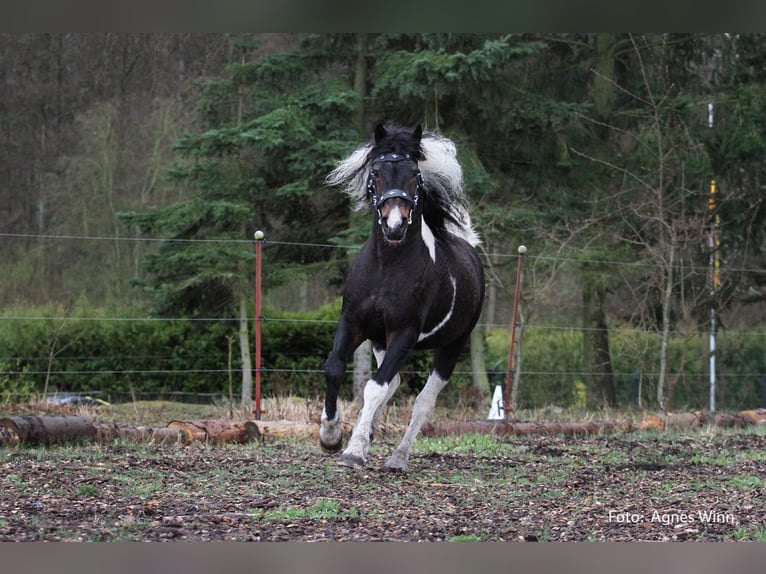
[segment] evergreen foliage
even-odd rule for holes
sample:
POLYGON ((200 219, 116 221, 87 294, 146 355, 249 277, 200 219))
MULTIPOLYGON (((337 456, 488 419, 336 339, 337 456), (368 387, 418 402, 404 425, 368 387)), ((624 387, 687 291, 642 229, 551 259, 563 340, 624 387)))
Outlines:
MULTIPOLYGON (((538 310, 570 294, 556 291, 563 282, 579 295, 583 371, 633 372, 618 341, 588 336, 599 328, 621 339, 620 326, 644 328, 651 338, 669 329, 689 339, 707 331, 711 306, 722 316, 745 317, 766 300, 766 204, 763 200, 766 148, 766 73, 762 65, 766 42, 764 34, 486 34, 384 33, 377 34, 229 35, 1 35, 3 79, 11 89, 3 110, 0 163, 7 182, 1 191, 0 231, 105 238, 88 244, 47 239, 3 239, 1 305, 88 300, 93 306, 142 304, 162 317, 229 317, 248 312, 252 298, 253 232, 260 228, 274 244, 265 249, 265 288, 273 294, 297 277, 312 278, 320 271, 340 285, 351 249, 305 249, 301 243, 355 246, 368 236, 370 219, 351 215, 345 197, 324 185, 324 176, 382 120, 439 129, 457 142, 474 221, 481 234, 491 288, 499 300, 512 298, 513 259, 493 254, 512 253, 521 242, 543 258, 528 268, 526 310, 533 318, 538 310), (710 291, 708 233, 717 214, 725 275, 720 290, 710 291), (707 202, 711 178, 719 189, 714 213, 707 202), (593 362, 599 353, 611 356, 611 368, 593 362), (708 103, 715 104, 714 128, 707 124, 708 103), (581 262, 572 266, 554 261, 561 256, 581 262)), ((42 361, 52 334, 34 322, 19 329, 0 360, 6 369, 21 369, 30 356, 42 361)), ((97 354, 83 339, 70 344, 91 356, 121 356, 117 348, 174 329, 162 322, 107 328, 97 336, 120 343, 97 354)), ((295 323, 266 324, 273 338, 308 352, 305 359, 277 351, 279 368, 316 366, 311 354, 321 346, 295 323)), ((234 321, 194 322, 200 354, 217 364, 235 327, 234 321)), ((618 402, 626 402, 619 378, 585 381, 591 398, 611 384, 618 402)), ((692 363, 673 349, 688 343, 670 342, 670 370, 689 370, 692 363)), ((193 334, 179 326, 173 342, 193 334)), ((110 388, 110 374, 93 381, 110 388)), ((720 365, 730 365, 722 349, 720 365)))

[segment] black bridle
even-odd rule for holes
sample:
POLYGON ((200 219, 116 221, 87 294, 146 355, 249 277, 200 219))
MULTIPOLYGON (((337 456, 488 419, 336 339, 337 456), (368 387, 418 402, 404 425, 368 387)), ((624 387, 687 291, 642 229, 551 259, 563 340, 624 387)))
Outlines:
POLYGON ((414 210, 418 203, 420 192, 422 191, 424 184, 422 175, 415 162, 408 153, 403 154, 397 153, 387 153, 379 156, 374 159, 372 163, 389 162, 410 161, 416 164, 416 178, 417 184, 414 196, 410 196, 405 190, 395 188, 385 191, 378 199, 377 195, 376 176, 376 171, 373 167, 370 172, 367 183, 367 191, 371 198, 373 206, 377 212, 378 216, 378 223, 381 224, 382 218, 380 207, 387 199, 400 198, 410 203, 411 207, 409 213, 408 224, 412 224, 412 218, 414 210))

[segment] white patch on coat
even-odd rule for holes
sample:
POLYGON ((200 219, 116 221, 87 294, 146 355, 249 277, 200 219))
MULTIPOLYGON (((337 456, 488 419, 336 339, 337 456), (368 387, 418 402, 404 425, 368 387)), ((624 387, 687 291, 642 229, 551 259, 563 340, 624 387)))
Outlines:
POLYGON ((371 379, 366 383, 363 395, 363 407, 343 455, 355 457, 365 460, 369 446, 370 438, 370 433, 375 415, 380 407, 384 404, 389 390, 389 383, 378 384, 375 380, 371 379))
POLYGON ((438 396, 448 381, 440 376, 436 371, 432 370, 424 387, 415 400, 410 421, 404 437, 384 466, 403 471, 407 471, 407 463, 412 445, 417 437, 422 426, 430 417, 433 412, 438 396))
POLYGON ((453 292, 450 307, 442 321, 435 326, 432 330, 427 333, 421 333, 418 338, 418 342, 419 342, 431 336, 437 332, 443 327, 444 327, 451 317, 454 311, 455 304, 456 300, 456 281, 455 277, 450 274, 450 281, 452 285, 453 292))
POLYGON ((325 408, 323 409, 321 417, 320 432, 320 441, 322 444, 334 446, 335 445, 339 445, 342 439, 342 420, 340 408, 337 411, 334 419, 328 419, 325 408))
POLYGON ((435 238, 432 231, 428 225, 426 224, 425 219, 421 216, 422 223, 421 224, 421 235, 424 242, 429 252, 430 257, 435 264, 436 261, 436 245, 435 238))

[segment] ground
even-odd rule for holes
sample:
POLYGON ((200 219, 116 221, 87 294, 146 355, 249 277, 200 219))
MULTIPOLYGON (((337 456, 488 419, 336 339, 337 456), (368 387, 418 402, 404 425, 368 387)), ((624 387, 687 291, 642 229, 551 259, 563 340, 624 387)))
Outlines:
POLYGON ((763 513, 766 491, 766 429, 707 429, 578 437, 549 436, 499 437, 480 435, 420 439, 413 453, 408 475, 383 470, 383 465, 399 437, 388 435, 374 443, 366 470, 354 470, 338 465, 336 456, 324 454, 314 443, 294 440, 223 446, 196 444, 185 447, 130 443, 126 444, 0 448, 0 540, 103 541, 136 540, 411 541, 766 540, 766 517, 763 513))

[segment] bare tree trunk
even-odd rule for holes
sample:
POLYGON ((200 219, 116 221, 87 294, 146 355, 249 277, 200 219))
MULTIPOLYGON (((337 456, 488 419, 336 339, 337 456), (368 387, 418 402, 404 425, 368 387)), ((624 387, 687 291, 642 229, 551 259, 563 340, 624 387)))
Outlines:
POLYGON ((661 334, 660 365, 657 392, 658 407, 663 411, 666 409, 665 398, 665 386, 667 366, 667 353, 670 328, 670 309, 672 301, 673 279, 673 272, 675 252, 675 241, 671 231, 671 240, 668 261, 666 268, 665 279, 665 287, 662 302, 662 321, 661 334))
POLYGON ((589 270, 583 270, 583 288, 582 292, 583 306, 583 336, 585 369, 593 385, 598 391, 605 406, 616 407, 616 400, 609 345, 609 333, 604 309, 606 290, 598 276, 594 277, 594 272, 589 270))
POLYGON ((250 350, 250 341, 248 325, 247 308, 247 302, 244 289, 240 294, 240 317, 239 338, 242 367, 242 389, 241 400, 242 404, 250 404, 253 394, 252 364, 250 350))
POLYGON ((483 404, 489 393, 489 382, 485 364, 484 345, 484 340, 482 330, 475 327, 471 334, 470 343, 471 370, 472 372, 472 389, 477 405, 483 404))
POLYGON ((355 350, 353 361, 353 398, 361 403, 361 399, 366 383, 372 376, 372 358, 371 345, 369 341, 365 341, 355 350))

